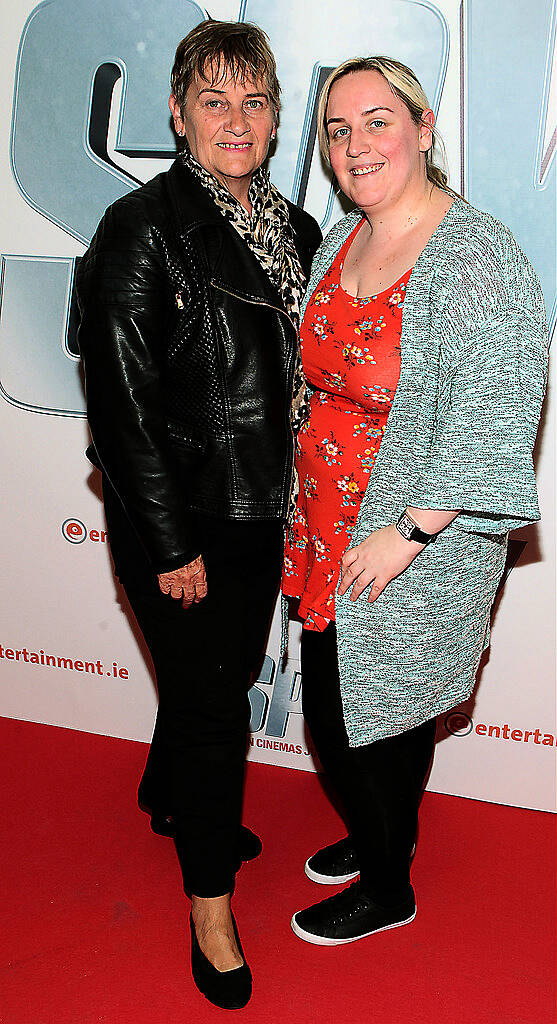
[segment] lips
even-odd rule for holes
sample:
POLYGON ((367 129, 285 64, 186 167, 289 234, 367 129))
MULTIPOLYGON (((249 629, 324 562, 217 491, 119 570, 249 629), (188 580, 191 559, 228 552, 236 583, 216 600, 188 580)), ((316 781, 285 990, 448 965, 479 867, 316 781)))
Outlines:
POLYGON ((228 151, 237 152, 245 151, 251 148, 252 143, 247 142, 238 144, 228 143, 218 143, 219 148, 223 149, 228 151))
POLYGON ((352 168, 350 172, 353 176, 361 176, 375 173, 381 169, 384 165, 384 162, 383 162, 352 168))

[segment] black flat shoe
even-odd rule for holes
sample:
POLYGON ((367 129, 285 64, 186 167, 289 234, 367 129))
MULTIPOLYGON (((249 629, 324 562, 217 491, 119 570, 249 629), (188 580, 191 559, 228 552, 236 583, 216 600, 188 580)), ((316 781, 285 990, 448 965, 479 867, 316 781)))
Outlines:
MULTIPOLYGON (((200 992, 213 1004, 224 1009, 241 1009, 249 1002, 252 992, 252 977, 250 969, 245 960, 241 966, 232 970, 223 972, 218 971, 202 952, 198 941, 192 916, 190 914, 191 948, 191 966, 193 979, 200 992)), ((232 915, 235 937, 240 953, 244 956, 234 916, 232 915)))

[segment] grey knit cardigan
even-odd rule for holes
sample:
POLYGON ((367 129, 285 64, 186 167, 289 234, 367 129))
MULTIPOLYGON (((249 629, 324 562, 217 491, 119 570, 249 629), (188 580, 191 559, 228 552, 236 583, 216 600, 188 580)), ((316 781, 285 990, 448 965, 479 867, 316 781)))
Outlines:
MULTIPOLYGON (((367 590, 357 602, 336 596, 336 617, 340 679, 345 721, 351 745, 356 746, 405 731, 462 702, 471 692, 482 652, 488 643, 491 606, 504 568, 508 531, 539 519, 532 454, 546 382, 547 330, 544 303, 537 276, 509 230, 494 218, 456 199, 416 262, 406 291, 402 321, 400 378, 382 442, 367 488, 353 535, 354 545, 379 528, 395 522, 406 506, 463 511, 372 604, 367 601, 367 590)), ((315 256, 303 310, 361 215, 355 210, 331 229, 315 256)))

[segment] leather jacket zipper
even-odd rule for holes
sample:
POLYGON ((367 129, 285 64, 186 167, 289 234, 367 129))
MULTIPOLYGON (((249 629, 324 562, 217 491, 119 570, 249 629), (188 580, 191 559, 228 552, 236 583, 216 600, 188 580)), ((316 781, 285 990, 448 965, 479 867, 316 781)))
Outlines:
POLYGON ((223 287, 211 279, 210 282, 211 286, 218 290, 235 298, 253 305, 264 306, 282 314, 286 317, 296 333, 297 337, 297 329, 293 321, 289 315, 285 310, 262 299, 251 299, 223 287))

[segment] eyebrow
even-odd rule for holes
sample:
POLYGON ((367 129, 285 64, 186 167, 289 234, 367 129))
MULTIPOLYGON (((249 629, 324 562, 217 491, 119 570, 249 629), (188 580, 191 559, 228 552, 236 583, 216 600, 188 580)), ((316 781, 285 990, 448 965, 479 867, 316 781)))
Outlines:
MULTIPOLYGON (((363 111, 362 113, 363 117, 381 110, 385 110, 394 113, 393 109, 383 106, 376 106, 363 111)), ((328 125, 332 123, 343 122, 347 119, 338 117, 336 118, 331 118, 327 119, 326 124, 328 125)))
MULTIPOLYGON (((205 93, 212 93, 220 95, 226 95, 226 90, 221 90, 214 88, 208 87, 200 90, 197 94, 198 98, 205 93)), ((253 93, 246 93, 245 98, 247 99, 258 98, 262 98, 269 99, 268 94, 263 92, 255 92, 253 93)))

